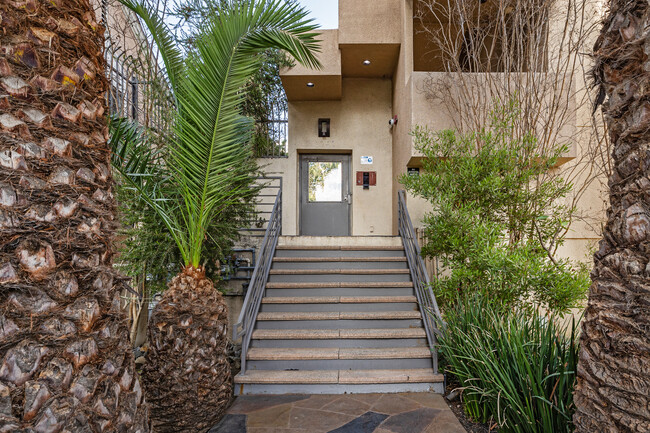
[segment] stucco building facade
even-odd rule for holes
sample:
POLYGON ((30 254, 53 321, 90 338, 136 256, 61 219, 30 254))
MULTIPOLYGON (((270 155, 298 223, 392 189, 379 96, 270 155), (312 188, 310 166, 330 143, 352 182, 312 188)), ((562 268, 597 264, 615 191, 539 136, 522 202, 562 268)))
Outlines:
MULTIPOLYGON (((397 234, 397 193, 401 188, 398 176, 421 167, 421 156, 415 147, 410 133, 416 125, 426 126, 435 131, 457 127, 456 113, 432 96, 432 84, 437 78, 452 77, 439 47, 435 46, 427 27, 438 27, 451 34, 459 32, 437 15, 435 3, 416 0, 339 0, 339 29, 322 31, 321 70, 311 70, 298 65, 280 72, 289 103, 289 136, 287 157, 281 158, 262 158, 260 163, 268 175, 282 177, 283 201, 283 235, 310 235, 314 222, 307 221, 309 196, 305 198, 308 180, 300 164, 314 155, 338 155, 350 159, 349 168, 343 165, 340 201, 346 203, 349 214, 346 230, 336 232, 357 236, 391 236, 397 234), (363 172, 374 172, 376 183, 363 188, 363 172), (328 135, 319 130, 323 121, 329 121, 328 135)), ((564 114, 554 132, 556 140, 566 138, 570 146, 556 170, 571 172, 578 178, 597 177, 587 169, 575 174, 579 164, 585 164, 589 142, 593 126, 591 107, 586 105, 585 64, 577 62, 568 68, 561 65, 572 53, 557 54, 562 40, 566 3, 558 2, 547 18, 554 13, 560 18, 550 20, 544 64, 539 71, 526 71, 527 80, 542 81, 554 74, 554 80, 568 82, 567 88, 553 86, 553 94, 541 96, 548 99, 562 95, 560 108, 564 114)), ((588 260, 588 250, 599 238, 599 223, 604 217, 603 183, 597 179, 589 182, 577 203, 580 215, 589 217, 574 223, 560 254, 578 260, 588 260)), ((513 72, 496 71, 483 73, 466 72, 477 83, 484 79, 486 87, 502 80, 512 80, 513 72)), ((423 200, 409 196, 408 206, 415 225, 420 225, 422 217, 431 208, 423 200)), ((321 221, 329 218, 327 209, 318 213, 317 225, 325 230, 316 234, 329 234, 321 221)), ((589 29, 581 27, 585 38, 590 37, 589 29)), ((337 226, 347 222, 337 217, 337 226)), ((486 2, 485 14, 491 13, 486 2)), ((596 21, 597 13, 589 16, 596 21)))

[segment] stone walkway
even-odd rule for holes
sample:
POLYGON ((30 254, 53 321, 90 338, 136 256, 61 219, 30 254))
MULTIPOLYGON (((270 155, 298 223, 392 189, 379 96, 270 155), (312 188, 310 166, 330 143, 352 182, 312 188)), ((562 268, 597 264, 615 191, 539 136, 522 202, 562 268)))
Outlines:
POLYGON ((403 393, 401 394, 357 394, 335 395, 255 395, 238 397, 221 422, 208 433, 467 433, 440 395, 432 393, 403 393))

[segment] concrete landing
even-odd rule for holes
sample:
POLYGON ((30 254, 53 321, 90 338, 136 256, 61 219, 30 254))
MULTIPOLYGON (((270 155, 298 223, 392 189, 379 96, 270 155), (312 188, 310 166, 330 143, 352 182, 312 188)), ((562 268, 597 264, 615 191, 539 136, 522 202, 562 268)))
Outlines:
POLYGON ((401 237, 397 236, 346 236, 342 237, 330 236, 280 236, 278 242, 278 248, 283 249, 290 249, 296 247, 302 249, 309 249, 310 247, 320 249, 327 249, 331 248, 338 249, 362 249, 365 247, 378 248, 385 247, 402 248, 402 242, 401 237))
POLYGON ((440 395, 433 393, 403 393, 397 394, 310 395, 255 395, 238 397, 221 422, 210 430, 209 433, 410 433, 462 433, 466 432, 440 395))

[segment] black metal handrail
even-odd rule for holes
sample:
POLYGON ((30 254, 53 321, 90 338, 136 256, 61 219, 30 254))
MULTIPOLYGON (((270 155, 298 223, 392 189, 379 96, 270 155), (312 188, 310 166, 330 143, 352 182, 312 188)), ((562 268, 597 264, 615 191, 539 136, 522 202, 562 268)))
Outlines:
POLYGON ((421 252, 408 210, 406 204, 406 198, 405 191, 401 190, 398 193, 398 219, 399 233, 402 239, 408 262, 411 276, 415 290, 429 346, 432 352, 433 366, 434 372, 438 374, 437 339, 438 328, 437 321, 442 324, 442 319, 438 305, 434 294, 431 288, 429 276, 422 258, 421 252))
POLYGON ((281 229, 281 198, 282 190, 280 190, 277 195, 264 237, 259 252, 258 260, 252 275, 248 289, 238 321, 235 325, 233 331, 233 339, 242 338, 241 368, 241 372, 244 373, 246 369, 246 357, 256 319, 265 290, 268 277, 281 229))

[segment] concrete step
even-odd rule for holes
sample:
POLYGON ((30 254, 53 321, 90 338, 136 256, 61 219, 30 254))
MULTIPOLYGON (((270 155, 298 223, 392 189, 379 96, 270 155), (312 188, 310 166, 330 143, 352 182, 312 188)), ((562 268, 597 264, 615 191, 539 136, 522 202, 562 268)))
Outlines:
POLYGON ((252 332, 252 340, 304 340, 327 339, 399 339, 426 338, 426 334, 424 328, 407 328, 393 329, 372 328, 370 329, 257 329, 252 332))
POLYGON ((403 251, 404 247, 400 245, 399 246, 365 245, 277 245, 276 249, 281 251, 288 250, 311 251, 403 251))
POLYGON ((421 315, 419 311, 382 311, 360 312, 353 312, 334 311, 330 312, 263 312, 258 314, 257 321, 298 321, 321 320, 387 320, 420 319, 421 315))
POLYGON ((418 328, 424 326, 419 315, 418 318, 398 319, 386 319, 382 318, 370 319, 327 319, 305 320, 257 320, 257 329, 282 329, 286 330, 297 329, 321 329, 325 330, 338 329, 382 329, 393 328, 397 329, 410 328, 418 328))
POLYGON ((309 248, 311 249, 285 248, 281 248, 277 247, 274 258, 313 258, 330 257, 334 258, 343 257, 348 257, 352 258, 361 257, 373 258, 388 257, 405 257, 405 252, 402 247, 398 248, 393 247, 389 248, 374 249, 370 248, 362 249, 341 249, 337 248, 323 249, 309 248))
POLYGON ((403 244, 400 236, 308 236, 279 236, 278 245, 284 247, 332 247, 339 248, 343 247, 347 248, 352 247, 373 247, 377 248, 386 246, 391 247, 399 247, 403 244))
POLYGON ((270 360, 247 360, 247 370, 265 370, 269 371, 286 370, 348 370, 371 369, 401 369, 424 368, 432 368, 432 357, 427 358, 385 359, 347 359, 325 360, 284 360, 280 361, 270 360))
POLYGON ((444 390, 444 385, 443 381, 429 383, 425 382, 409 383, 389 383, 367 384, 328 383, 314 384, 303 384, 299 383, 295 384, 255 383, 239 383, 235 388, 236 395, 267 395, 290 394, 373 394, 400 393, 434 393, 443 394, 444 390))
POLYGON ((304 289, 337 288, 412 288, 414 283, 410 282, 342 282, 269 282, 265 285, 267 289, 283 288, 286 289, 304 289))
POLYGON ((309 270, 327 269, 334 270, 363 269, 363 270, 392 268, 390 269, 408 269, 408 264, 405 257, 342 257, 338 256, 334 257, 328 257, 275 257, 272 263, 271 270, 288 270, 292 269, 309 270))
POLYGON ((259 312, 356 312, 391 311, 419 311, 416 298, 412 296, 376 297, 377 296, 357 297, 302 297, 280 297, 264 298, 259 312), (368 302, 364 302, 364 298, 370 298, 368 302), (268 298, 271 302, 263 302, 268 298), (282 301, 287 298, 289 302, 282 301))
POLYGON ((252 360, 332 360, 340 359, 353 360, 394 359, 416 359, 420 358, 431 359, 431 353, 429 349, 424 347, 415 347, 413 348, 253 348, 249 349, 247 359, 252 360))
POLYGON ((267 286, 266 296, 273 297, 303 297, 326 296, 330 297, 351 296, 357 297, 374 296, 413 296, 415 293, 413 287, 402 288, 398 287, 381 287, 377 288, 371 287, 328 287, 322 288, 318 287, 307 289, 299 287, 280 287, 276 288, 267 286))
POLYGON ((407 283, 411 281, 411 276, 407 269, 399 272, 383 273, 372 272, 368 273, 364 272, 360 273, 348 273, 344 272, 326 273, 319 272, 311 273, 273 274, 269 275, 268 282, 277 283, 275 282, 298 283, 363 283, 370 282, 374 283, 378 282, 391 283, 396 282, 403 283, 407 283))
POLYGON ((330 303, 326 304, 262 304, 259 312, 357 312, 402 311, 419 311, 417 303, 394 303, 367 303, 345 304, 330 303))
POLYGON ((421 369, 362 370, 334 370, 294 371, 265 370, 259 371, 249 370, 242 374, 238 374, 235 378, 235 383, 240 384, 252 383, 267 384, 361 384, 408 383, 427 383, 442 382, 444 379, 443 375, 433 373, 433 369, 427 368, 421 369))
POLYGON ((364 256, 357 257, 353 256, 348 257, 338 256, 334 256, 330 257, 274 257, 273 262, 305 263, 318 262, 406 262, 407 258, 403 256, 372 257, 364 256))
POLYGON ((296 275, 300 276, 309 275, 382 275, 405 274, 410 274, 409 269, 273 269, 268 273, 271 275, 296 275))
POLYGON ((370 303, 412 303, 417 302, 416 296, 321 296, 304 296, 302 297, 266 297, 262 299, 262 304, 347 304, 370 303))
POLYGON ((426 337, 424 336, 417 338, 381 338, 377 339, 367 338, 355 338, 309 339, 266 339, 252 340, 251 347, 260 348, 349 348, 353 349, 366 348, 373 349, 401 347, 400 348, 424 347, 428 348, 428 343, 426 337))
POLYGON ((262 348, 254 347, 249 350, 247 360, 247 369, 254 370, 326 370, 393 369, 432 368, 432 358, 429 349, 425 347, 397 348, 393 347, 387 348, 280 348, 274 347, 262 348))

